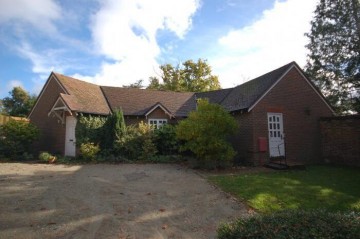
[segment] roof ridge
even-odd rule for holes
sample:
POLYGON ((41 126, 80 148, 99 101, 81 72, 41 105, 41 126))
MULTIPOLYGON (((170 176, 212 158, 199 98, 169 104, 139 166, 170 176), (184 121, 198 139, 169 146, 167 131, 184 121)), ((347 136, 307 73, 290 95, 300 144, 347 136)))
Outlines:
POLYGON ((242 86, 259 78, 263 77, 267 75, 269 75, 283 68, 284 68, 284 72, 285 71, 294 65, 296 65, 297 67, 297 65, 295 61, 293 61, 291 62, 286 64, 271 71, 265 73, 252 79, 241 84, 235 87, 235 88, 238 87, 242 86))
MULTIPOLYGON (((84 83, 93 85, 101 87, 100 86, 100 85, 90 82, 79 79, 71 76, 65 75, 61 73, 56 72, 52 72, 55 76, 59 75, 63 77, 70 78, 68 79, 79 81, 84 83)), ((58 76, 57 78, 59 79, 58 76)))
POLYGON ((144 91, 159 92, 170 93, 181 94, 185 94, 192 95, 197 93, 199 92, 194 92, 180 91, 162 90, 154 89, 150 89, 134 88, 128 87, 112 86, 108 86, 100 85, 101 88, 107 88, 120 89, 132 91, 144 91))

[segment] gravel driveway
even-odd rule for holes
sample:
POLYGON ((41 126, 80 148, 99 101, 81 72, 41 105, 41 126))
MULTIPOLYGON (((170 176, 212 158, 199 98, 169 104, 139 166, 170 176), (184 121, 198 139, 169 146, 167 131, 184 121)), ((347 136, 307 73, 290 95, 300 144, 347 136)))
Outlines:
POLYGON ((247 216, 247 210, 245 206, 217 189, 193 171, 178 165, 142 165, 130 164, 113 165, 107 164, 75 166, 38 164, 0 163, 0 238, 119 238, 216 238, 216 229, 220 222, 225 222, 240 216, 247 216))

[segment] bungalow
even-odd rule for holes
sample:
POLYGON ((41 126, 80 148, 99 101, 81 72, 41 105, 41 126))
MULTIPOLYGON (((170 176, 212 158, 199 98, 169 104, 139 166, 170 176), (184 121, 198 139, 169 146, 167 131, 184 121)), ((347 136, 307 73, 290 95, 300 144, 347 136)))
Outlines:
POLYGON ((216 103, 221 105, 232 114, 239 124, 239 130, 232 139, 233 146, 238 151, 237 160, 248 161, 256 164, 267 159, 286 156, 288 161, 305 163, 316 162, 320 159, 320 138, 319 121, 320 117, 332 116, 334 112, 321 93, 304 74, 302 70, 294 61, 279 68, 236 87, 201 93, 176 92, 101 86, 79 80, 57 73, 52 72, 44 86, 29 116, 30 121, 40 128, 42 135, 38 145, 38 149, 75 157, 75 129, 77 117, 79 113, 98 115, 108 115, 117 108, 122 108, 127 125, 145 121, 158 127, 166 123, 175 123, 179 120, 186 118, 189 112, 196 109, 196 99, 201 98, 207 98, 212 103, 216 103))

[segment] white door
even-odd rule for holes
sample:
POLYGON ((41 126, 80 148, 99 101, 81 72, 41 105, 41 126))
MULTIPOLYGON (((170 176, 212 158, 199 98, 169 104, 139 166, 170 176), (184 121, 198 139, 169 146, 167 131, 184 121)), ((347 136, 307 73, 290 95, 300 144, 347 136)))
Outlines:
POLYGON ((267 114, 268 118, 268 124, 269 144, 269 149, 270 157, 274 157, 285 156, 284 134, 283 129, 283 115, 280 113, 269 113, 267 114))
POLYGON ((77 120, 75 117, 71 116, 67 116, 66 119, 66 126, 65 145, 65 156, 68 156, 75 157, 76 155, 75 129, 77 120))

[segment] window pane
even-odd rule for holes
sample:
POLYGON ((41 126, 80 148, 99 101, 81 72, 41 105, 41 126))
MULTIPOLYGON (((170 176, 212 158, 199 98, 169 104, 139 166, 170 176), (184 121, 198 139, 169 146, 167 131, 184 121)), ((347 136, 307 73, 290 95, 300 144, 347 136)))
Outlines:
POLYGON ((269 118, 269 122, 272 122, 272 118, 270 116, 269 118))
POLYGON ((272 129, 272 124, 269 124, 269 128, 272 129))

